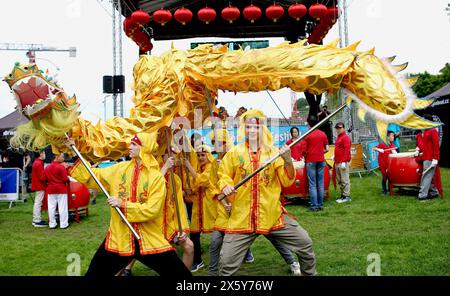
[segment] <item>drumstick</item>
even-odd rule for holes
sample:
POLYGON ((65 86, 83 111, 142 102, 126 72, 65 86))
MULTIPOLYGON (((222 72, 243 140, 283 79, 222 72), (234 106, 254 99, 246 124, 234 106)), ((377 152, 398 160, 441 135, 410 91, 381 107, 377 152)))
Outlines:
POLYGON ((435 167, 430 165, 426 170, 422 172, 422 175, 425 175, 430 169, 431 171, 431 168, 435 167))

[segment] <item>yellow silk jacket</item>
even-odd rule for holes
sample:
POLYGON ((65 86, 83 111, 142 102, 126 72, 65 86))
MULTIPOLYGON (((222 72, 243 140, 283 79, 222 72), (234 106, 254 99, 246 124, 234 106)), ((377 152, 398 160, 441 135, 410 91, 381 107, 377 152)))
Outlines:
MULTIPOLYGON (((167 193, 163 211, 164 213, 164 223, 163 230, 165 237, 170 243, 179 231, 178 217, 177 216, 175 203, 173 194, 171 176, 170 178, 170 172, 165 175, 166 183, 167 193)), ((181 180, 177 174, 173 174, 175 180, 176 194, 180 215, 181 224, 183 232, 189 233, 189 224, 185 204, 183 198, 182 185, 181 180)))
MULTIPOLYGON (((196 194, 193 198, 193 202, 191 223, 190 227, 192 232, 196 233, 201 232, 211 232, 214 227, 217 214, 217 209, 220 205, 216 197, 220 192, 217 187, 217 175, 213 173, 212 163, 207 163, 204 167, 200 167, 195 182, 194 189, 196 194)), ((216 166, 215 168, 217 173, 218 166, 216 166)))
MULTIPOLYGON (((284 227, 284 220, 282 214, 286 212, 280 203, 281 186, 287 187, 292 185, 295 179, 295 174, 289 179, 284 167, 284 160, 280 157, 238 189, 236 194, 228 199, 232 204, 231 214, 226 221, 226 227, 223 227, 224 221, 216 223, 215 229, 223 231, 227 233, 258 233, 265 234, 273 230, 284 227)), ((256 153, 250 153, 245 142, 234 147, 228 151, 222 160, 219 170, 219 180, 218 185, 221 191, 227 185, 233 186, 247 175, 254 171, 272 157, 278 154, 278 150, 273 147, 265 147, 256 153)), ((225 218, 219 214, 220 217, 225 218)))
MULTIPOLYGON (((118 197, 122 199, 121 210, 129 222, 130 222, 141 238, 139 243, 141 255, 160 253, 174 249, 163 235, 163 216, 162 212, 166 197, 166 186, 164 177, 157 168, 147 168, 141 165, 139 167, 134 159, 130 161, 122 162, 106 168, 92 168, 93 171, 110 195, 118 197)), ((123 221, 115 209, 111 207, 110 212, 110 225, 106 237, 106 242, 105 246, 106 250, 125 256, 133 255, 135 251, 135 241, 132 233, 123 221)), ((78 181, 86 185, 88 188, 99 189, 94 180, 80 161, 77 161, 69 171, 70 175, 78 181)))

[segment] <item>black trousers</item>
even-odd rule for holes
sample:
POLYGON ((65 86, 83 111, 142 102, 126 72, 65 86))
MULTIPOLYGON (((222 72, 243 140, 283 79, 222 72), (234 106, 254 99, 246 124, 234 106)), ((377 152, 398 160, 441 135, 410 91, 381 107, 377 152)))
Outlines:
POLYGON ((85 275, 89 277, 97 277, 114 276, 121 270, 134 258, 153 270, 162 276, 179 277, 191 277, 192 275, 181 260, 178 257, 175 251, 167 251, 162 253, 147 255, 140 255, 139 250, 139 244, 135 239, 135 254, 131 256, 121 256, 116 253, 110 252, 105 249, 105 245, 106 239, 105 239, 95 254, 85 275))
POLYGON ((190 233, 190 238, 192 241, 194 245, 194 254, 193 263, 196 264, 202 262, 201 254, 202 254, 200 238, 200 234, 202 233, 190 233))

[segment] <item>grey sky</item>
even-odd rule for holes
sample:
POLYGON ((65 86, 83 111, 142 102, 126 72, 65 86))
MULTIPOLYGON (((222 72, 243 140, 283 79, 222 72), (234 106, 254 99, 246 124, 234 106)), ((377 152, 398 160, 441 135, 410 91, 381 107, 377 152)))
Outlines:
MULTIPOLYGON (((69 58, 68 53, 37 52, 37 64, 42 68, 55 72, 55 64, 60 68, 58 79, 68 94, 76 94, 81 105, 82 117, 94 121, 104 118, 103 111, 102 76, 112 74, 112 49, 111 18, 100 4, 93 0, 16 0, 4 5, 0 11, 0 43, 38 43, 50 46, 77 46, 77 58, 69 58)), ((416 0, 348 0, 349 37, 351 42, 362 40, 359 50, 365 50, 375 47, 377 57, 397 55, 396 63, 410 62, 406 72, 417 72, 426 71, 436 74, 450 59, 450 22, 445 9, 449 1, 443 0, 420 1, 416 0)), ((219 104, 227 107, 231 116, 241 106, 260 108, 270 117, 280 117, 279 113, 265 92, 247 94, 219 93, 219 104)), ((128 85, 132 80, 132 68, 137 59, 137 46, 124 35, 123 42, 123 71, 128 85)), ((0 73, 2 77, 9 72, 16 61, 26 62, 25 52, 15 51, 0 51, 0 73)), ((1 117, 13 111, 15 106, 15 102, 5 82, 0 83, 1 117)), ((286 116, 290 114, 290 97, 288 89, 272 93, 286 116)), ((152 54, 158 55, 169 49, 171 41, 155 42, 152 54)), ((174 41, 175 48, 188 49, 191 42, 204 41, 199 39, 174 41)), ((329 33, 325 41, 328 42, 338 37, 337 24, 329 33)), ((124 95, 126 112, 131 106, 129 87, 124 95)), ((107 118, 112 115, 112 106, 109 98, 107 108, 107 118)), ((284 41, 281 38, 269 39, 272 46, 284 41)), ((111 9, 106 1, 102 1, 110 13, 111 9)))

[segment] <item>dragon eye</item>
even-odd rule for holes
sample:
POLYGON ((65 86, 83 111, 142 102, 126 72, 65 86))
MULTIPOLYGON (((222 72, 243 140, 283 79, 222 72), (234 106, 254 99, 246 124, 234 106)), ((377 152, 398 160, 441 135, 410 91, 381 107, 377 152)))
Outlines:
POLYGON ((28 67, 24 67, 24 70, 28 70, 28 67))

